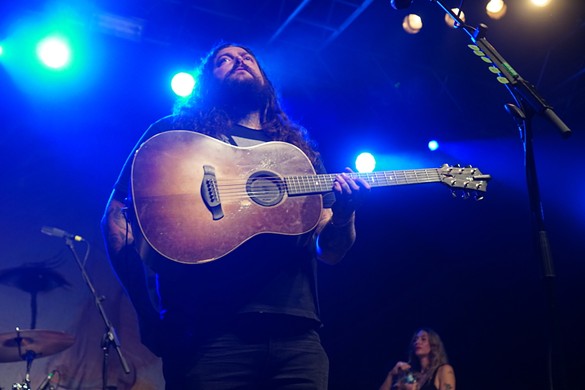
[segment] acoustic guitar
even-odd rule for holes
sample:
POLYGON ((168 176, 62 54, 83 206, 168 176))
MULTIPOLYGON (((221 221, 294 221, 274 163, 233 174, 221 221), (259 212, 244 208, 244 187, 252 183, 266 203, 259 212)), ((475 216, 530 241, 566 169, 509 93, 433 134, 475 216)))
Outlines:
MULTIPOLYGON (((137 225, 148 246, 166 258, 180 263, 195 264, 216 260, 227 254, 255 235, 266 233, 297 235, 305 233, 316 227, 323 207, 322 194, 331 191, 336 174, 317 174, 307 156, 297 147, 289 143, 274 141, 248 147, 236 147, 200 133, 182 130, 161 132, 145 141, 134 154, 131 175, 131 196, 137 225)), ((476 168, 443 165, 439 168, 386 171, 349 174, 355 177, 361 177, 373 187, 441 182, 468 195, 480 195, 486 191, 490 175, 483 174, 476 168)))

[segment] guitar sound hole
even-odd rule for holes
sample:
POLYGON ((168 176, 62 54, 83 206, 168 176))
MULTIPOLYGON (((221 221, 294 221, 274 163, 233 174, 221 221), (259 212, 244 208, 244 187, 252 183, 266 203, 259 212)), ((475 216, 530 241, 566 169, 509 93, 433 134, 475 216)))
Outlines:
POLYGON ((273 206, 281 202, 284 196, 284 185, 281 179, 276 175, 270 172, 257 172, 250 176, 246 185, 246 189, 249 196, 254 202, 262 206, 273 206))

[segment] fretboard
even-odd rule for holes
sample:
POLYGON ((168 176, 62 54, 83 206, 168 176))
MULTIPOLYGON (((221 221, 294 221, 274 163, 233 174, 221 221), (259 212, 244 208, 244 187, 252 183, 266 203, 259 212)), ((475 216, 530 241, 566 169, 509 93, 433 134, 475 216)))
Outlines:
MULTIPOLYGON (((350 177, 355 178, 361 178, 370 184, 371 187, 378 187, 398 185, 404 185, 437 182, 441 181, 437 167, 428 169, 401 170, 389 171, 385 171, 366 173, 349 173, 350 177)), ((321 174, 317 175, 286 176, 285 180, 288 193, 290 196, 317 193, 324 193, 332 190, 333 183, 337 174, 321 174)))

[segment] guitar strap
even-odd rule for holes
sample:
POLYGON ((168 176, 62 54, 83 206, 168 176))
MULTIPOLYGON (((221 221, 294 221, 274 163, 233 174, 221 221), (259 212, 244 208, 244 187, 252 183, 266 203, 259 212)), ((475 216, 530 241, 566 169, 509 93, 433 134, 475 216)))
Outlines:
POLYGON ((256 145, 261 143, 271 141, 264 132, 260 130, 256 130, 252 129, 239 125, 234 125, 230 130, 228 134, 226 134, 227 142, 235 146, 243 147, 247 147, 256 145))

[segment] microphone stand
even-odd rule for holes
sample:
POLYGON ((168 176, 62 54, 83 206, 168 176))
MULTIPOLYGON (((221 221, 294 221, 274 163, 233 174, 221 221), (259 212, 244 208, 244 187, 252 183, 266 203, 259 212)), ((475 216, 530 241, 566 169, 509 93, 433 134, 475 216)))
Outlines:
POLYGON ((487 26, 482 24, 477 28, 469 26, 439 0, 429 0, 435 3, 455 21, 455 27, 467 33, 473 44, 468 46, 484 61, 490 65, 489 70, 497 75, 497 80, 507 88, 516 104, 506 104, 505 108, 512 116, 519 130, 524 149, 524 160, 532 226, 538 254, 541 262, 544 279, 548 320, 547 373, 548 389, 552 390, 554 386, 553 362, 554 338, 556 333, 554 288, 555 276, 552 255, 547 234, 538 183, 533 144, 532 120, 535 114, 543 116, 559 130, 562 136, 566 138, 571 135, 571 130, 558 116, 553 109, 539 94, 534 86, 522 78, 485 38, 487 26))
MULTIPOLYGON (((83 278, 92 294, 95 303, 104 322, 106 330, 103 336, 101 345, 103 352, 102 375, 102 389, 106 390, 110 387, 107 386, 107 377, 109 362, 109 351, 110 347, 114 347, 117 353, 123 369, 126 374, 130 374, 130 369, 122 353, 120 343, 114 327, 111 323, 107 316, 102 303, 105 299, 104 295, 99 297, 85 269, 84 263, 82 263, 74 248, 72 237, 66 236, 64 241, 72 253, 75 260, 81 271, 83 278)), ((88 253, 89 251, 89 243, 85 242, 88 247, 88 253)))

